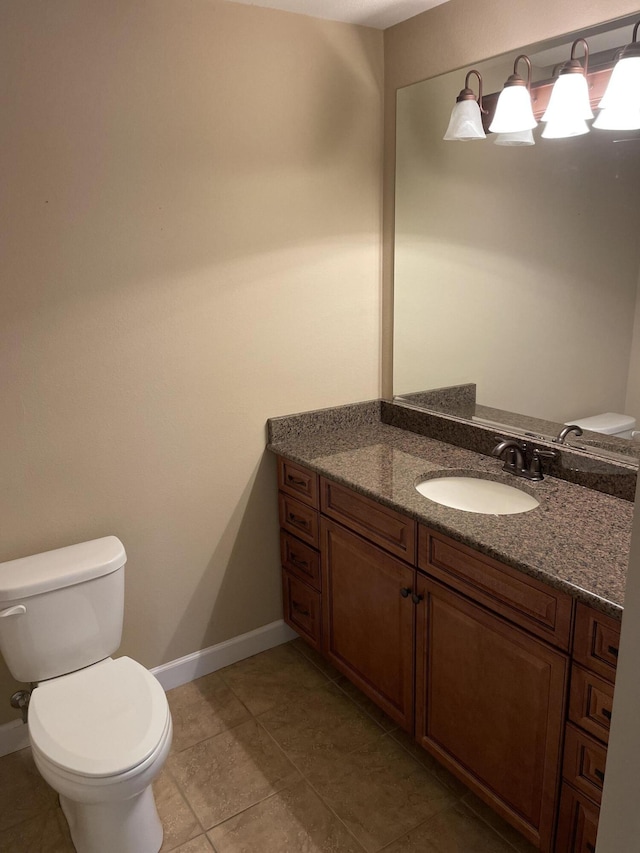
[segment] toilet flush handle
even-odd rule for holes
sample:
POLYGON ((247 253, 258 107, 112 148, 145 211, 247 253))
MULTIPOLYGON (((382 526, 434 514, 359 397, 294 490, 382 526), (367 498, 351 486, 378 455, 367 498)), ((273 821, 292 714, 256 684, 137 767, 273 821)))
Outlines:
POLYGON ((17 615, 21 615, 27 613, 25 605, 19 604, 0 611, 0 618, 2 618, 17 615))

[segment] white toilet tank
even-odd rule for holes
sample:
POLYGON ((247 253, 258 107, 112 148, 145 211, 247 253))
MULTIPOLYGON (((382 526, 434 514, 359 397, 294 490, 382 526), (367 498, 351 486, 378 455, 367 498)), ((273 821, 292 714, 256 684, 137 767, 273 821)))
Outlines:
POLYGON ((577 425, 583 429, 609 435, 614 435, 620 438, 632 438, 632 434, 636 427, 636 421, 633 417, 623 414, 607 412, 588 417, 580 418, 566 422, 566 425, 577 425))
POLYGON ((117 537, 109 536, 0 564, 0 650, 12 675, 20 682, 37 682, 75 671, 110 656, 120 646, 123 620, 125 548, 117 537))

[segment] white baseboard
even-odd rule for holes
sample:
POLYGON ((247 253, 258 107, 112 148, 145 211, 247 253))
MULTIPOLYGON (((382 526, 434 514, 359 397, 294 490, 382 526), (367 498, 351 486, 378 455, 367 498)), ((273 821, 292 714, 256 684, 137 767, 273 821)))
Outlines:
POLYGON ((280 619, 262 627, 218 644, 196 652, 157 667, 151 670, 166 691, 266 650, 289 641, 298 635, 280 619))
POLYGON ((15 720, 4 724, 0 725, 0 757, 27 747, 29 743, 28 727, 19 720, 15 720))
MULTIPOLYGON (((294 639, 297 635, 282 619, 231 639, 151 669, 151 670, 166 691, 234 663, 294 639)), ((19 719, 0 725, 0 757, 19 750, 29 745, 28 729, 19 719)))

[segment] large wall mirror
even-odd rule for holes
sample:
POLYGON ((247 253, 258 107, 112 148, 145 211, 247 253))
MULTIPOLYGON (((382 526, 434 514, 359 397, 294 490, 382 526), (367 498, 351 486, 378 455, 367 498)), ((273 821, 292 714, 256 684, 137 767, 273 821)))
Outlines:
MULTIPOLYGON (((496 146, 491 135, 479 142, 446 142, 442 140, 457 93, 463 88, 466 68, 406 87, 397 93, 396 222, 394 288, 394 394, 432 407, 433 395, 421 393, 452 386, 462 391, 448 396, 452 415, 521 426, 531 423, 554 425, 605 412, 627 413, 640 425, 640 132, 594 130, 581 137, 541 140, 542 125, 534 130, 535 146, 517 147, 496 146)), ((633 23, 627 20, 586 34, 594 62, 611 60, 617 47, 631 42, 633 23)), ((533 81, 552 78, 555 64, 568 60, 572 38, 560 43, 525 48, 533 63, 533 81)), ((484 93, 500 91, 520 51, 475 64, 484 77, 484 93)), ((628 454, 640 456, 640 436, 629 440, 628 454)))

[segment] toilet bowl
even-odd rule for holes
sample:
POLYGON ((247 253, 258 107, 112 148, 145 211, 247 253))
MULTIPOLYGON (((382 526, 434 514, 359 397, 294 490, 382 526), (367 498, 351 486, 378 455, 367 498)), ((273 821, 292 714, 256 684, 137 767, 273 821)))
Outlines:
POLYGON ((129 657, 110 658, 119 645, 122 630, 124 549, 116 536, 0 564, 0 650, 15 678, 35 683, 28 709, 28 726, 34 761, 42 777, 58 793, 77 853, 159 853, 164 834, 153 797, 152 783, 166 761, 172 741, 172 721, 164 689, 149 671, 129 657))

